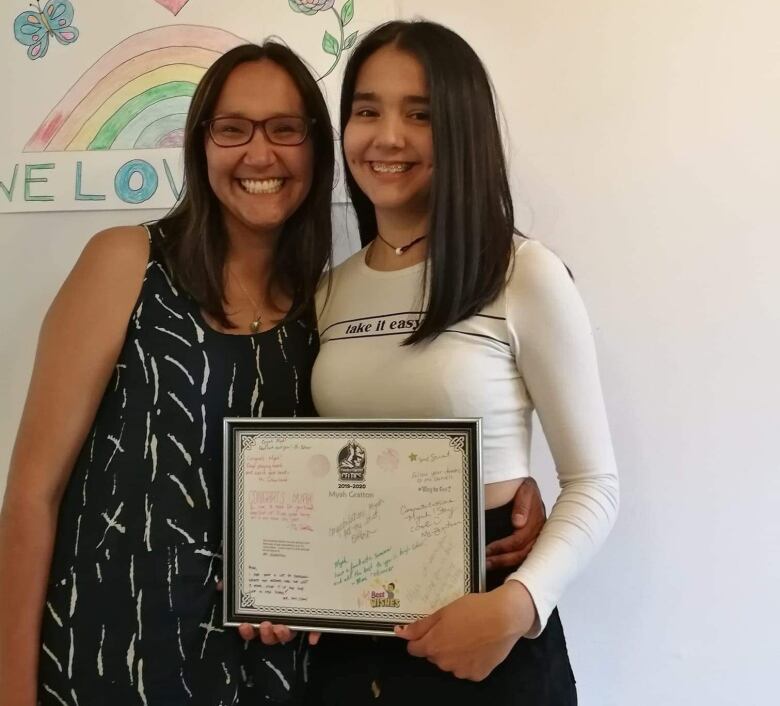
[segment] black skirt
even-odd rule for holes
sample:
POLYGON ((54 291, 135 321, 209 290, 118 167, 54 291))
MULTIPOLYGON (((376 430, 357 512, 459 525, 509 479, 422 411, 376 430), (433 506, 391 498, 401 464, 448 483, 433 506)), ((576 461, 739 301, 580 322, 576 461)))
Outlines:
MULTIPOLYGON (((569 661, 562 625, 556 608, 552 613, 542 634, 534 639, 520 638, 503 662, 482 682, 459 679, 424 659, 408 655, 406 641, 398 638, 325 634, 309 655, 305 693, 306 706, 357 706, 363 704, 381 704, 405 706, 472 703, 477 704, 531 706, 577 706, 576 684, 569 661)), ((486 511, 486 539, 488 543, 512 533, 511 504, 486 511)), ((491 590, 502 583, 511 570, 501 569, 487 573, 487 589, 491 590)))

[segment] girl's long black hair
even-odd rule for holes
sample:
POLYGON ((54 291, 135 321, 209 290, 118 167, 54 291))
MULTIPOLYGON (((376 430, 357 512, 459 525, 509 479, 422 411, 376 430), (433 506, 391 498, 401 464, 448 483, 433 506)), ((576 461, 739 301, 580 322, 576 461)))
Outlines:
MULTIPOLYGON (((466 41, 447 27, 427 21, 394 21, 382 25, 368 33, 354 49, 346 66, 341 93, 340 115, 342 135, 349 120, 358 73, 366 60, 381 47, 391 44, 415 57, 423 67, 427 79, 430 103, 434 157, 425 281, 428 288, 427 306, 416 331, 405 340, 406 345, 434 338, 451 325, 476 313, 496 298, 505 285, 513 251, 514 213, 491 82, 480 59, 466 41)), ((347 188, 356 212, 362 245, 366 245, 378 234, 374 206, 346 169, 347 188)))

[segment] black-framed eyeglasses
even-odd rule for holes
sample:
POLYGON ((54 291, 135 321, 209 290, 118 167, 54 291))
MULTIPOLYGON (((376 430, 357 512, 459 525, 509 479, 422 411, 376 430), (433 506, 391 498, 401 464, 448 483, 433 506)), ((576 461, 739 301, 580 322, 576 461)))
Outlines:
POLYGON ((242 117, 218 117, 202 122, 203 126, 208 128, 210 137, 215 144, 222 147, 235 147, 247 144, 252 140, 255 130, 259 128, 269 142, 276 145, 293 146, 302 144, 308 135, 310 127, 315 123, 315 119, 296 116, 274 116, 263 120, 257 121, 242 117))

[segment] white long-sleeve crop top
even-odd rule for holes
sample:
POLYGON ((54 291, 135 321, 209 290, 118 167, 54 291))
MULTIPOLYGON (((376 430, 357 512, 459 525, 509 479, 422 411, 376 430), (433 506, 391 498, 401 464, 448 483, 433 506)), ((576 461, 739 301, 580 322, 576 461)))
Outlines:
POLYGON ((479 313, 452 326, 434 340, 411 346, 400 345, 418 323, 424 263, 395 271, 375 271, 365 264, 365 248, 334 269, 329 297, 325 283, 318 292, 317 309, 321 348, 313 370, 312 389, 317 412, 322 416, 363 418, 482 417, 483 473, 486 484, 529 476, 532 410, 536 409, 555 463, 561 491, 535 546, 523 565, 508 578, 521 581, 532 595, 540 619, 534 634, 540 632, 566 587, 603 542, 615 520, 618 504, 618 480, 597 367, 594 343, 587 314, 573 282, 560 260, 537 241, 516 238, 514 261, 503 293, 479 313))

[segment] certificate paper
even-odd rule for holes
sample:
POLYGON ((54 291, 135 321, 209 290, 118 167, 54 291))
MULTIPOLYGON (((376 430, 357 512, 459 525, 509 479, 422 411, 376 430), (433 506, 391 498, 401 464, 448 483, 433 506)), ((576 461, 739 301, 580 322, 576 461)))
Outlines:
POLYGON ((300 628, 352 633, 391 633, 394 625, 412 622, 467 593, 482 590, 484 582, 483 492, 480 461, 480 420, 225 419, 225 482, 224 505, 225 585, 224 624, 230 625, 268 621, 300 628))

